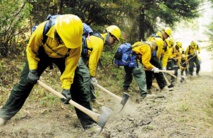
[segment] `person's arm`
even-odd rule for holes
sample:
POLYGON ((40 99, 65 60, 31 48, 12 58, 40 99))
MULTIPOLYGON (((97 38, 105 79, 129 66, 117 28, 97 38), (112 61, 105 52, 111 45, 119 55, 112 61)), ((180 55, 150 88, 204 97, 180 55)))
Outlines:
POLYGON ((39 46, 42 46, 43 32, 43 30, 45 23, 46 22, 42 23, 41 23, 33 33, 31 36, 26 49, 27 58, 29 65, 29 69, 31 70, 35 70, 37 69, 38 61, 40 60, 37 56, 36 58, 37 51, 38 53, 39 46))
POLYGON ((69 55, 65 60, 65 69, 60 78, 60 79, 62 83, 62 89, 64 89, 69 90, 71 86, 71 85, 73 82, 75 71, 76 67, 77 69, 78 62, 80 58, 82 47, 78 47, 80 48, 72 49, 70 50, 69 55))
POLYGON ((145 67, 146 68, 149 70, 152 70, 154 67, 150 62, 152 54, 151 55, 151 50, 150 46, 146 46, 148 47, 144 47, 140 49, 144 52, 142 52, 142 58, 141 56, 142 63, 145 67))
POLYGON ((89 65, 89 71, 91 76, 94 77, 96 76, 96 71, 100 57, 101 57, 101 54, 103 50, 104 46, 103 40, 100 38, 92 36, 94 37, 92 37, 91 35, 90 40, 88 43, 88 47, 91 48, 92 48, 92 52, 90 54, 89 58, 89 62, 88 67, 89 65))

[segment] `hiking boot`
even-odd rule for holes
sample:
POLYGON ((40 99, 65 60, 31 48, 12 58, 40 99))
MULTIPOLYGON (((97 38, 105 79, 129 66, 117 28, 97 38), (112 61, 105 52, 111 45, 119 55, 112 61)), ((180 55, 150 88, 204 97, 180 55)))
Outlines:
POLYGON ((175 85, 171 84, 167 87, 169 88, 173 88, 174 86, 175 85))
POLYGON ((0 118, 0 126, 2 126, 6 124, 7 120, 2 118, 0 118))
POLYGON ((147 89, 147 93, 150 94, 152 93, 151 89, 147 89))
POLYGON ((123 91, 126 92, 133 92, 127 88, 123 88, 123 91))
POLYGON ((144 94, 140 97, 142 97, 142 99, 147 99, 156 98, 156 95, 154 94, 144 94))
POLYGON ((180 79, 181 84, 185 79, 184 76, 181 76, 181 81, 180 79))
POLYGON ((169 88, 166 86, 163 88, 162 88, 160 92, 169 92, 169 88))

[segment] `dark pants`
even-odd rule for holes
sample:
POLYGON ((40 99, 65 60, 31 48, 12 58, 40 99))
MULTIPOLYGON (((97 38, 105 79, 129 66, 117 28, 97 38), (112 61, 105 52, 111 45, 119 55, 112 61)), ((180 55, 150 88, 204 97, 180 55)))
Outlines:
POLYGON ((129 68, 128 66, 124 66, 125 72, 126 72, 124 80, 123 88, 126 89, 128 89, 132 81, 133 77, 133 75, 135 79, 139 88, 140 95, 143 97, 143 96, 147 94, 146 78, 146 76, 145 72, 142 67, 142 64, 140 63, 138 63, 137 67, 133 68, 129 68))
MULTIPOLYGON (((174 74, 177 78, 178 74, 178 69, 179 69, 178 65, 178 61, 174 60, 175 59, 170 59, 167 64, 167 70, 174 70, 174 74)), ((176 78, 172 76, 171 77, 171 83, 175 83, 174 82, 176 78)))
MULTIPOLYGON (((89 97, 90 95, 90 100, 95 100, 96 98, 95 94, 95 90, 94 86, 90 81, 90 91, 88 93, 89 97)), ((89 59, 88 57, 82 57, 84 64, 87 66, 88 70, 89 70, 88 63, 87 63, 89 59)), ((88 71, 88 72, 89 72, 90 71, 88 71)), ((90 75, 90 74, 89 73, 89 75, 90 75)))
POLYGON ((199 61, 197 56, 192 57, 194 56, 192 55, 191 55, 188 57, 189 59, 188 63, 189 61, 189 74, 192 75, 193 75, 194 67, 196 64, 196 73, 198 74, 200 70, 200 61, 199 61))
MULTIPOLYGON (((158 84, 160 88, 161 89, 162 89, 166 86, 166 82, 162 73, 161 72, 157 73, 155 73, 152 71, 145 71, 146 75, 147 89, 151 89, 153 79, 156 78, 158 84)), ((159 61, 156 56, 153 56, 150 61, 151 64, 160 69, 162 69, 161 65, 159 61)))
MULTIPOLYGON (((31 91, 34 85, 28 82, 27 78, 29 71, 29 66, 27 61, 26 63, 23 70, 21 74, 21 79, 19 83, 12 90, 8 100, 7 101, 0 111, 0 117, 8 120, 12 118, 22 107, 24 103, 31 91)), ((74 82, 73 83, 71 87, 71 93, 73 101, 74 101, 92 111, 88 96, 89 84, 89 73, 87 68, 84 64, 82 60, 80 60, 78 64, 78 66, 75 72, 74 82)), ((65 68, 65 60, 64 58, 56 59, 50 58, 43 53, 44 54, 40 54, 40 60, 38 64, 38 68, 37 69, 39 77, 43 72, 49 65, 50 61, 55 64, 56 64, 62 74, 65 68)), ((89 125, 95 122, 87 115, 81 111, 76 108, 75 107, 76 113, 81 123, 84 128, 88 125, 89 125)))
POLYGON ((186 60, 181 60, 180 65, 185 69, 182 69, 180 70, 181 74, 181 76, 183 76, 185 71, 185 75, 188 75, 187 63, 186 60))

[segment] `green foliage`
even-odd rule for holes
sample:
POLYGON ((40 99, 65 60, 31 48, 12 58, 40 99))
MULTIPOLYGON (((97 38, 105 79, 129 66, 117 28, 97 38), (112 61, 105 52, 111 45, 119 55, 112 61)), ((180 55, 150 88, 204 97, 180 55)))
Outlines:
MULTIPOLYGON (((8 48, 10 47, 12 43, 16 43, 17 42, 16 39, 18 36, 18 35, 26 33, 25 32, 26 20, 30 14, 30 12, 31 8, 33 7, 24 0, 11 0, 9 1, 1 1, 0 6, 1 12, 2 10, 0 17, 0 29, 1 27, 0 34, 0 46, 1 44, 0 51, 1 51, 0 55, 5 56, 7 56, 8 52, 8 48)), ((14 51, 16 51, 15 49, 14 51)))
POLYGON ((210 44, 207 49, 209 50, 207 51, 211 51, 211 55, 213 56, 213 51, 212 53, 213 49, 213 45, 212 47, 213 43, 213 21, 208 27, 207 25, 208 29, 206 30, 209 30, 205 33, 208 35, 209 39, 210 43, 209 41, 210 44))

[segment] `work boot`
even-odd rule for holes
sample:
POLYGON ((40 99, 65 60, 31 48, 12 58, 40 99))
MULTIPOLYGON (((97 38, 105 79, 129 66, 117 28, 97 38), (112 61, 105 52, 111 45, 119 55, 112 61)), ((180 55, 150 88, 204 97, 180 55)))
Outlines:
POLYGON ((184 76, 181 76, 181 81, 180 79, 181 84, 185 79, 184 76))
POLYGON ((133 92, 127 88, 123 88, 123 92, 133 92))
POLYGON ((2 126, 6 124, 7 120, 2 118, 0 118, 0 126, 2 126))
POLYGON ((147 93, 149 94, 153 94, 152 93, 151 89, 147 89, 147 93))
POLYGON ((169 92, 169 90, 168 86, 164 86, 166 87, 162 88, 160 92, 169 92))
POLYGON ((171 84, 167 87, 169 88, 173 88, 174 86, 175 85, 171 84))

